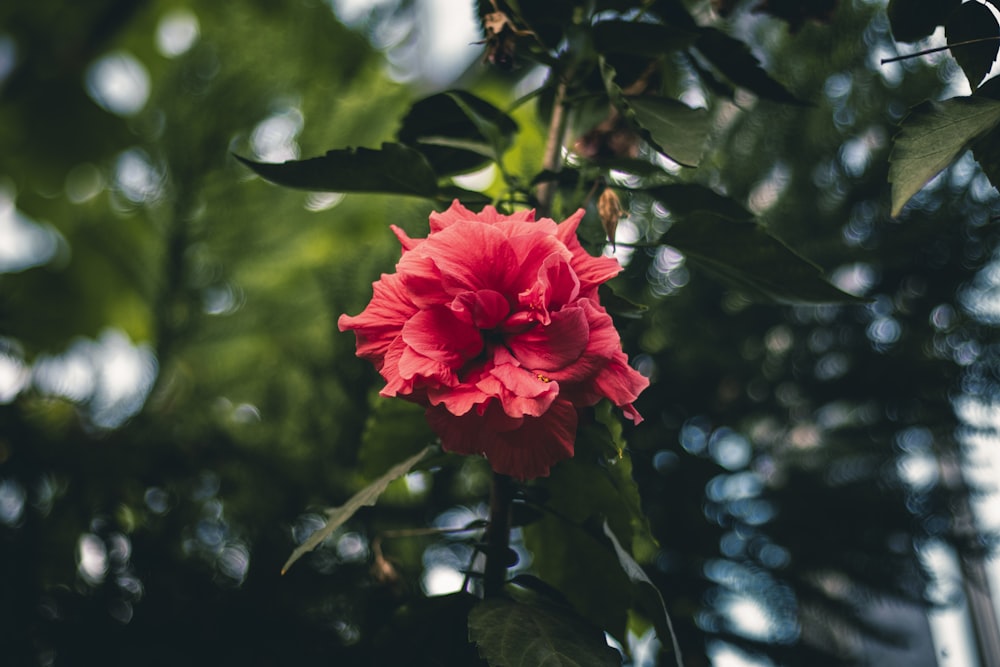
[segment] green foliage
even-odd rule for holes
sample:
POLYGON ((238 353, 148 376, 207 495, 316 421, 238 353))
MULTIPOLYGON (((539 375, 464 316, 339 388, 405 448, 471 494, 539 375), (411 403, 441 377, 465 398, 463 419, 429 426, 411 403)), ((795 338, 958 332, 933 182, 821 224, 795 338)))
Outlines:
POLYGON ((483 600, 473 608, 469 616, 469 638, 478 645, 480 653, 492 667, 532 667, 538 665, 557 667, 609 667, 621 665, 620 655, 605 642, 603 634, 597 627, 588 624, 568 610, 541 602, 530 604, 502 598, 483 600))
POLYGON ((994 130, 1000 121, 1000 102, 981 97, 965 97, 936 102, 925 102, 912 109, 902 122, 900 132, 894 139, 888 178, 892 184, 892 215, 898 215, 907 201, 931 179, 953 162, 979 139, 994 130))
POLYGON ((947 40, 953 56, 964 72, 971 86, 975 89, 990 71, 1000 49, 1000 24, 989 7, 978 2, 966 2, 958 6, 949 16, 945 25, 947 40))
POLYGON ((751 298, 780 303, 822 303, 851 301, 854 297, 843 292, 822 279, 819 267, 796 253, 754 221, 728 219, 713 212, 698 211, 673 224, 660 241, 681 250, 690 261, 751 298))
POLYGON ((939 25, 944 25, 952 13, 962 4, 961 0, 889 0, 887 11, 892 29, 893 35, 897 41, 908 42, 914 42, 930 36, 939 25))

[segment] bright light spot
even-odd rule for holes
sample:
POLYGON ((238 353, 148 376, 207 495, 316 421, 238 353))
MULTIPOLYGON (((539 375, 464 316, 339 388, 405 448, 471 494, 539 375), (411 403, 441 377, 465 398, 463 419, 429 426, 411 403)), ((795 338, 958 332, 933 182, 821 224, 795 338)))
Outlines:
POLYGON ((26 495, 25 490, 21 484, 14 480, 2 480, 0 483, 0 522, 9 526, 14 526, 19 522, 22 516, 25 505, 26 495))
POLYGON ((412 495, 420 495, 426 493, 430 487, 430 475, 422 471, 418 471, 407 474, 404 478, 404 483, 408 491, 412 495))
POLYGON ((139 148, 133 148, 122 152, 117 157, 114 168, 114 183, 117 190, 127 199, 133 203, 138 204, 151 202, 157 199, 162 192, 163 180, 162 176, 153 165, 147 153, 139 148))
POLYGON ((848 265, 842 266, 833 271, 830 277, 831 282, 839 288, 844 291, 857 296, 861 296, 865 294, 875 285, 877 274, 871 265, 864 263, 855 263, 848 265))
POLYGON ((750 444, 744 436, 730 429, 723 427, 714 432, 709 441, 709 452, 718 464, 730 470, 735 470, 745 467, 749 462, 752 454, 750 444))
POLYGON ((621 266, 628 266, 635 249, 622 244, 632 244, 639 240, 640 236, 639 228, 627 217, 620 219, 615 232, 615 244, 609 244, 604 246, 602 255, 613 257, 618 261, 621 266))
POLYGON ((464 582, 464 575, 459 571, 453 568, 442 565, 433 565, 426 570, 422 579, 422 586, 425 593, 429 596, 434 596, 445 595, 457 592, 461 590, 464 582))
POLYGON ((96 372, 89 351, 89 342, 77 341, 65 352, 58 356, 40 356, 36 361, 34 367, 34 384, 44 394, 60 396, 73 401, 81 402, 90 397, 96 388, 96 372))
POLYGON ((496 177, 496 166, 492 163, 479 170, 466 174, 455 175, 452 180, 460 187, 477 192, 482 192, 491 186, 496 177))
POLYGON ((157 27, 156 36, 157 50, 165 57, 174 58, 188 51, 198 39, 200 32, 199 22, 195 14, 185 9, 176 9, 165 14, 161 19, 157 27))
POLYGON ((22 360, 7 354, 0 353, 0 404, 10 403, 26 386, 30 378, 29 370, 22 360))
POLYGON ((429 0, 417 4, 423 14, 420 23, 422 34, 420 53, 421 75, 433 85, 440 86, 453 82, 472 62, 481 57, 483 46, 477 43, 482 39, 474 10, 474 4, 465 0, 429 0))
POLYGON ((925 490, 937 483, 939 468, 937 459, 929 451, 906 454, 900 457, 897 463, 898 474, 903 481, 915 489, 925 490))
POLYGON ((765 658, 750 655, 727 643, 719 641, 713 641, 708 644, 707 651, 711 660, 712 667, 769 667, 774 664, 765 658))
POLYGON ((0 185, 0 273, 11 273, 46 264, 55 257, 60 245, 61 237, 52 227, 38 223, 25 216, 16 209, 14 196, 11 190, 0 185))
POLYGON ((78 539, 78 573, 90 584, 100 584, 104 579, 108 570, 108 555, 103 540, 91 533, 85 533, 78 539))
POLYGON ((157 363, 152 349, 146 344, 134 346, 122 332, 108 329, 100 337, 93 352, 94 363, 98 374, 97 384, 91 407, 95 424, 104 428, 115 428, 141 409, 156 377, 157 363))
POLYGON ((85 83, 88 93, 97 104, 109 112, 124 116, 134 115, 144 107, 148 99, 151 87, 149 74, 143 64, 126 51, 117 51, 106 55, 93 62, 87 69, 85 76, 85 83))
POLYGON ((259 123, 254 129, 251 136, 251 143, 252 149, 258 158, 267 162, 280 162, 297 159, 299 155, 299 148, 295 140, 302 129, 304 120, 300 111, 296 108, 289 108, 274 114, 259 123))
POLYGON ((734 596, 724 608, 734 630, 743 635, 757 640, 766 641, 771 637, 774 629, 774 623, 766 608, 757 601, 751 598, 742 596, 734 596))
POLYGON ((368 555, 368 543, 365 537, 359 533, 355 532, 344 533, 337 541, 336 546, 337 557, 342 561, 347 562, 358 562, 367 559, 368 555))
POLYGON ((234 542, 226 545, 221 551, 218 557, 217 563, 219 568, 223 574, 241 584, 245 578, 249 568, 250 556, 248 548, 243 544, 239 542, 234 542))
POLYGON ((318 212, 328 210, 338 205, 344 198, 344 194, 335 192, 314 192, 307 195, 305 206, 306 210, 313 212, 318 212))

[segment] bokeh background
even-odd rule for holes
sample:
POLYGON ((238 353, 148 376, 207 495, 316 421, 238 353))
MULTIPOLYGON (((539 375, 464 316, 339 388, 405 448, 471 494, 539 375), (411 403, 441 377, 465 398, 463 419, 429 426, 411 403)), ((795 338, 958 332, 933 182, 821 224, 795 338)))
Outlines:
MULTIPOLYGON (((422 236, 433 202, 411 198, 290 191, 262 182, 231 156, 274 162, 389 140, 412 101, 452 86, 468 88, 504 107, 539 84, 545 74, 527 63, 505 73, 486 67, 472 2, 98 0, 82 3, 13 1, 0 9, 0 663, 12 665, 475 665, 464 639, 464 607, 448 594, 459 588, 474 547, 460 536, 385 537, 396 529, 461 526, 485 515, 489 471, 480 460, 453 460, 398 481, 375 510, 362 512, 282 578, 280 565, 333 506, 433 438, 412 405, 378 400, 379 377, 353 354, 353 336, 336 331, 336 317, 363 308, 373 280, 399 257, 390 222, 422 236), (375 576, 372 563, 392 563, 389 576, 375 576)), ((969 155, 934 180, 896 220, 888 216, 887 161, 893 126, 917 101, 968 92, 947 53, 881 66, 896 50, 881 1, 841 0, 830 22, 793 26, 766 14, 736 11, 726 27, 750 43, 770 73, 813 106, 795 107, 707 89, 678 75, 677 93, 714 114, 714 139, 703 167, 682 176, 725 192, 760 216, 777 236, 823 267, 836 284, 869 300, 854 305, 786 306, 757 303, 704 273, 673 249, 616 248, 627 268, 615 287, 649 309, 641 318, 619 321, 627 350, 653 384, 636 405, 648 421, 625 431, 642 499, 659 547, 646 569, 664 593, 688 665, 996 665, 998 568, 990 552, 998 525, 998 323, 1000 298, 995 192, 969 155)), ((545 125, 528 103, 515 112, 522 133, 504 163, 528 177, 538 170, 545 125)), ((629 198, 619 241, 669 225, 670 214, 639 193, 629 198)), ((635 665, 656 665, 656 639, 638 623, 626 638, 635 665)), ((463 179, 466 188, 490 188, 495 171, 463 179)), ((521 547, 520 571, 531 572, 533 554, 521 547)), ((601 236, 592 211, 584 228, 601 236)))

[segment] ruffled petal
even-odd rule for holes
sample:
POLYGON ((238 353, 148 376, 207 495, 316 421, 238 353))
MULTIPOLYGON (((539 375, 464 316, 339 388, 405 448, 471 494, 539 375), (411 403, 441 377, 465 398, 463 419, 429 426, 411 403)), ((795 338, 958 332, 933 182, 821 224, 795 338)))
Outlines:
POLYGON ((478 329, 471 324, 462 321, 446 306, 437 306, 414 314, 403 326, 401 334, 404 341, 413 351, 423 356, 457 369, 467 361, 477 356, 483 350, 483 339, 478 329))
POLYGON ((475 385, 484 393, 498 398, 505 413, 511 417, 540 416, 549 408, 558 395, 560 386, 536 374, 515 366, 504 364, 493 368, 475 385))
POLYGON ((585 211, 581 209, 558 225, 556 235, 566 246, 572 254, 573 258, 571 263, 581 283, 581 295, 592 299, 596 294, 596 288, 617 275, 622 269, 617 260, 607 257, 595 257, 586 252, 580 244, 577 235, 577 229, 584 215, 585 211))
POLYGON ((373 284, 373 298, 365 309, 357 316, 349 316, 343 313, 338 319, 338 327, 340 331, 354 330, 357 341, 356 355, 380 364, 390 345, 400 334, 403 326, 418 310, 398 274, 383 274, 381 278, 373 284))
POLYGON ((429 424, 441 438, 443 448, 447 451, 470 455, 478 454, 485 455, 496 472, 522 480, 548 476, 551 466, 573 455, 577 421, 576 409, 566 401, 556 401, 543 417, 525 417, 519 420, 502 418, 502 425, 514 427, 499 429, 494 412, 503 412, 492 406, 482 415, 471 412, 458 418, 440 407, 431 407, 426 413, 429 424))
POLYGON ((544 373, 551 371, 558 371, 576 362, 587 348, 590 335, 586 311, 581 307, 565 308, 553 314, 549 326, 536 326, 522 333, 508 337, 507 344, 512 354, 524 367, 544 373))
POLYGON ((431 260, 435 266, 444 291, 454 296, 463 291, 494 290, 506 294, 512 278, 520 268, 516 255, 505 237, 500 231, 489 225, 465 222, 452 225, 430 237, 413 252, 406 254, 400 264, 401 271, 406 259, 418 254, 431 260))
POLYGON ((457 295, 450 305, 451 310, 459 320, 484 330, 492 329, 497 326, 506 318, 510 311, 510 307, 505 296, 494 290, 480 290, 475 292, 469 291, 457 295))

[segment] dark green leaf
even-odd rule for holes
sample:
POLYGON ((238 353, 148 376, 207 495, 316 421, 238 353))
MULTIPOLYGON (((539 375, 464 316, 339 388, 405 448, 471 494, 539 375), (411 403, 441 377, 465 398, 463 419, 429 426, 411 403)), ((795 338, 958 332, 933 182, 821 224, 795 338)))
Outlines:
POLYGON ((728 219, 748 221, 753 219, 753 215, 737 202, 729 197, 719 194, 707 187, 692 183, 678 183, 661 185, 642 190, 665 206, 674 216, 682 217, 697 211, 707 211, 728 219))
POLYGON ((617 53, 655 58, 670 52, 688 48, 693 42, 695 35, 693 31, 679 29, 675 26, 655 23, 616 20, 600 21, 593 26, 593 38, 597 51, 602 54, 617 53))
POLYGON ((694 109, 676 100, 665 98, 644 96, 640 97, 626 97, 615 80, 616 71, 605 59, 601 58, 601 69, 607 91, 612 102, 635 128, 639 135, 657 150, 676 162, 686 166, 696 166, 701 157, 710 127, 707 111, 703 109, 694 109))
POLYGON ((976 88, 990 70, 1000 49, 1000 25, 993 13, 986 5, 974 1, 961 4, 949 17, 945 27, 947 40, 952 54, 964 72, 972 87, 976 88))
POLYGON ((890 157, 889 180, 892 185, 892 216, 898 215, 907 201, 937 174, 953 162, 978 139, 993 130, 1000 121, 1000 101, 982 97, 957 97, 940 102, 925 102, 913 108, 900 124, 900 131, 894 138, 890 157))
POLYGON ((614 667, 622 665, 620 654, 606 643, 603 632, 567 610, 550 604, 527 604, 505 599, 488 599, 477 604, 469 614, 469 639, 478 646, 481 655, 493 667, 614 667))
POLYGON ((238 156, 239 160, 263 178, 279 185, 313 191, 378 193, 408 195, 432 198, 437 194, 437 176, 422 154, 408 147, 392 143, 384 143, 380 150, 364 148, 332 150, 321 157, 275 164, 257 162, 238 156))
POLYGON ((493 203, 493 199, 484 193, 475 191, 471 191, 452 184, 445 184, 439 190, 437 199, 447 202, 457 199, 461 201, 465 206, 472 207, 481 207, 493 203))
POLYGON ((634 115, 635 120, 643 129, 647 130, 658 150, 682 165, 695 166, 700 162, 711 127, 708 111, 701 108, 692 108, 681 102, 670 98, 647 96, 631 96, 625 98, 634 115))
POLYGON ((468 92, 453 90, 427 97, 413 104, 403 121, 397 135, 399 141, 420 151, 439 175, 449 175, 467 172, 480 168, 491 161, 497 161, 508 146, 518 127, 515 121, 502 111, 486 101, 468 92))
POLYGON ((818 267, 795 252, 755 222, 734 221, 706 211, 699 211, 674 223, 660 241, 680 250, 691 264, 701 268, 753 299, 788 304, 847 302, 857 299, 838 289, 824 279, 818 267))
POLYGON ((646 305, 634 303, 618 294, 610 287, 606 284, 602 284, 599 288, 600 298, 601 304, 611 313, 618 316, 633 319, 638 319, 642 317, 648 309, 646 305))
POLYGON ((952 11, 961 4, 961 0, 889 0, 887 11, 893 35, 897 41, 914 42, 930 36, 939 25, 944 25, 952 11))
POLYGON ((632 584, 634 594, 640 609, 652 620, 658 636, 662 642, 666 643, 668 636, 671 642, 678 667, 683 667, 681 651, 666 605, 659 590, 648 577, 641 567, 621 544, 606 521, 603 525, 604 534, 608 537, 612 544, 620 565, 632 584))
POLYGON ((776 81, 761 67, 760 63, 745 43, 714 28, 702 28, 694 47, 720 72, 735 84, 763 98, 787 104, 802 105, 808 104, 791 93, 781 84, 776 81))
POLYGON ((605 518, 628 546, 645 557, 651 557, 656 547, 641 507, 637 488, 631 474, 631 461, 622 441, 620 417, 606 401, 594 409, 595 420, 581 423, 577 436, 575 457, 553 467, 550 477, 538 481, 536 485, 547 493, 548 500, 545 504, 549 510, 541 520, 524 528, 525 544, 534 555, 534 569, 537 575, 563 594, 576 609, 593 623, 619 638, 624 636, 627 614, 632 602, 628 581, 600 533, 600 525, 605 518))
POLYGON ((303 555, 314 549, 328 537, 341 525, 349 519, 362 507, 374 505, 390 483, 409 473, 424 457, 434 450, 436 446, 427 446, 419 452, 391 468, 380 477, 350 498, 344 505, 326 510, 327 521, 324 526, 313 533, 300 545, 295 549, 282 568, 282 574, 286 573, 293 564, 303 555))

